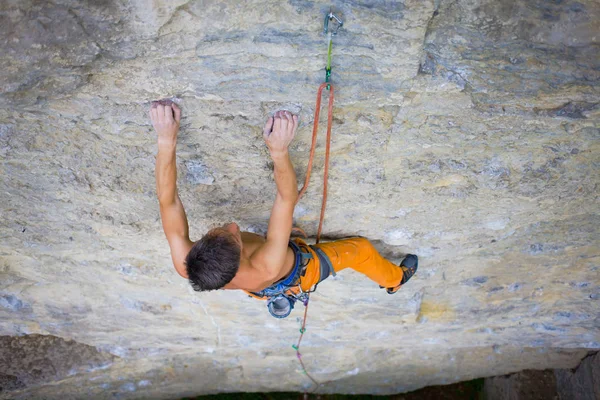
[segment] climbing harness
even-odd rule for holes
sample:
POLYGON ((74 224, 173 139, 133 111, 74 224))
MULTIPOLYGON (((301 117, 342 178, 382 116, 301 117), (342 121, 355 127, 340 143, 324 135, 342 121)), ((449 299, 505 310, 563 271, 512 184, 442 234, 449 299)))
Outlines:
POLYGON ((309 260, 313 257, 311 253, 305 252, 295 243, 290 240, 289 245, 292 249, 295 255, 295 259, 294 266, 291 273, 285 278, 279 281, 259 292, 247 292, 252 296, 261 299, 267 299, 267 307, 269 312, 273 317, 280 318, 285 318, 290 314, 297 300, 304 302, 307 301, 308 294, 300 289, 299 293, 295 293, 294 289, 299 285, 300 277, 304 273, 309 260))
POLYGON ((290 240, 289 245, 292 249, 295 255, 294 267, 288 276, 275 283, 259 292, 247 292, 253 297, 267 300, 267 307, 269 312, 273 317, 280 318, 285 318, 290 314, 294 307, 296 301, 307 302, 309 293, 314 292, 318 284, 329 276, 336 275, 330 260, 322 250, 313 246, 307 246, 315 252, 320 265, 319 279, 314 288, 307 292, 303 291, 299 283, 302 275, 303 277, 308 263, 313 258, 313 254, 302 249, 299 245, 290 240))

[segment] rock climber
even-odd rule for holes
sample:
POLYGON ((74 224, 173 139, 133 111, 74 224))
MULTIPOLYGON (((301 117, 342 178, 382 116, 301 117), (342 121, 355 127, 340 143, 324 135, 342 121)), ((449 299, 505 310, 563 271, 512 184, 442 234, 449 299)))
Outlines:
POLYGON ((194 242, 189 238, 187 217, 177 191, 176 178, 176 146, 182 110, 174 103, 169 101, 152 102, 150 110, 150 119, 159 139, 155 173, 162 225, 170 247, 172 260, 177 273, 189 281, 195 291, 207 291, 221 289, 240 289, 257 298, 268 300, 268 308, 272 315, 279 318, 287 316, 293 307, 295 300, 300 299, 320 282, 346 268, 351 268, 365 275, 393 294, 413 276, 418 267, 418 257, 408 254, 399 266, 383 258, 367 239, 358 237, 313 245, 308 245, 298 237, 290 241, 293 224, 293 213, 298 197, 296 175, 288 154, 288 147, 295 135, 298 124, 298 116, 286 111, 278 111, 265 122, 263 136, 274 164, 274 176, 277 192, 268 225, 266 237, 248 232, 241 232, 239 226, 233 222, 210 230, 199 240, 194 242))

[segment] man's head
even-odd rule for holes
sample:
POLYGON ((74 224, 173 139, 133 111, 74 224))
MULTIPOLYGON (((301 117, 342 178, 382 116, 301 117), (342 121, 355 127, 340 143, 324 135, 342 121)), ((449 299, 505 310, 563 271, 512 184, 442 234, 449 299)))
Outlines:
POLYGON ((208 232, 198 241, 194 245, 186 257, 185 263, 188 276, 194 290, 199 291, 204 291, 220 289, 232 280, 238 271, 241 257, 242 243, 240 231, 238 225, 234 223, 230 223, 218 228, 213 229, 208 232))

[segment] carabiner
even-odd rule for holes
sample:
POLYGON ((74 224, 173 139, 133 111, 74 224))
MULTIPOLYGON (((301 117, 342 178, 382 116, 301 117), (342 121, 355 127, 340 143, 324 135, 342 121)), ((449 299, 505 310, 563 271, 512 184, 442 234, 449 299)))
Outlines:
POLYGON ((324 24, 324 32, 326 35, 329 31, 329 23, 331 20, 335 20, 338 24, 335 30, 331 32, 332 35, 336 35, 339 29, 343 26, 343 22, 337 17, 332 13, 331 8, 330 11, 325 17, 324 24))

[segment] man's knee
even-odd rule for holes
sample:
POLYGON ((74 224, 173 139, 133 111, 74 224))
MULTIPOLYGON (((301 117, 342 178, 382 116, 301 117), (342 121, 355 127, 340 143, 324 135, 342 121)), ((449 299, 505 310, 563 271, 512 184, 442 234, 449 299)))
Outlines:
POLYGON ((360 237, 350 239, 353 245, 356 249, 357 262, 362 263, 368 261, 372 258, 374 254, 377 254, 377 251, 370 241, 368 239, 360 237))
POLYGON ((349 239, 355 243, 355 245, 362 249, 369 249, 373 248, 373 246, 371 242, 367 239, 362 237, 356 237, 356 238, 349 239))

